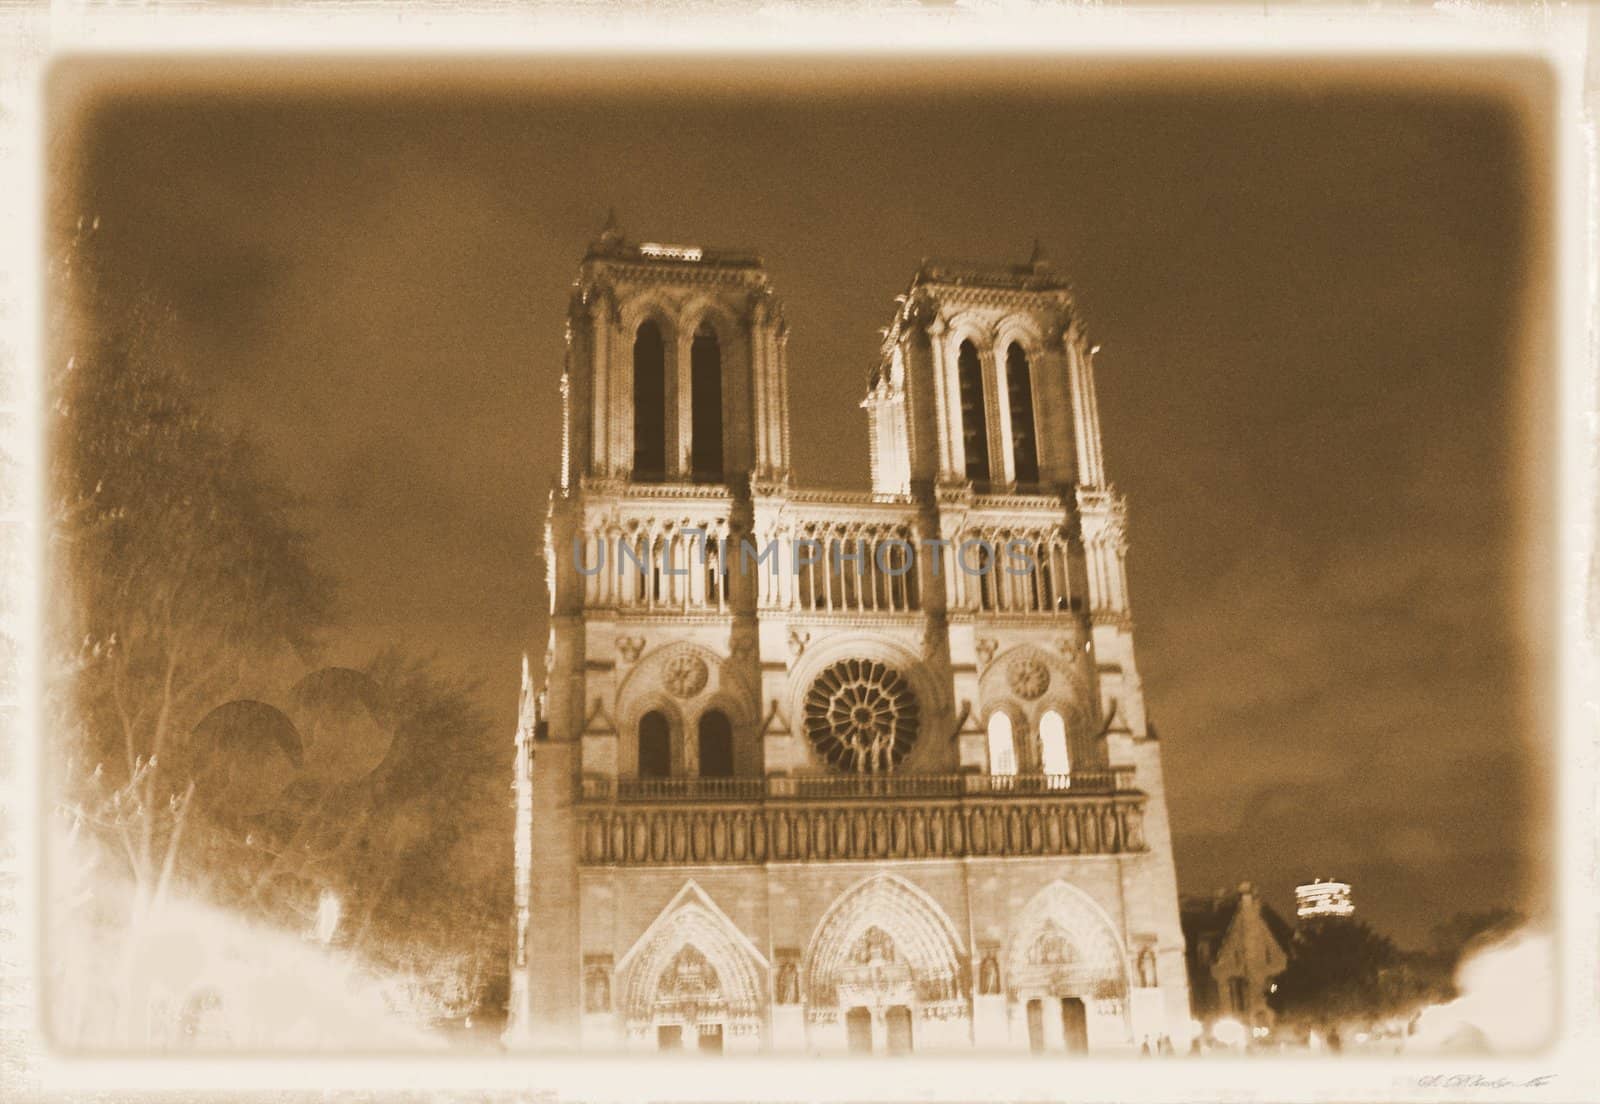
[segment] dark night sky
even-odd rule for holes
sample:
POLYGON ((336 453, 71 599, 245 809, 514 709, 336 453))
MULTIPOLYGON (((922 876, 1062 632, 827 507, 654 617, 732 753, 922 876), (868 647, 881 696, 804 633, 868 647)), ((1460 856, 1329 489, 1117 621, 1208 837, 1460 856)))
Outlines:
POLYGON ((1294 882, 1318 875, 1352 880, 1363 915, 1408 943, 1456 909, 1520 902, 1542 881, 1540 634, 1525 616, 1524 376, 1544 329, 1544 188, 1546 77, 1538 68, 1471 61, 1377 69, 1303 62, 1274 68, 1007 60, 861 65, 770 59, 754 70, 726 64, 500 62, 264 70, 240 64, 65 64, 55 78, 59 219, 95 213, 114 290, 152 292, 177 312, 168 352, 210 384, 221 407, 264 441, 274 471, 305 495, 321 561, 343 580, 346 617, 328 659, 359 664, 374 647, 397 639, 475 675, 509 740, 521 650, 544 639, 539 529, 558 444, 558 387, 567 286, 611 204, 630 237, 756 248, 787 305, 796 474, 806 483, 865 486, 865 416, 856 406, 895 296, 925 255, 1022 261, 1036 236, 1072 279, 1095 340, 1107 466, 1130 501, 1135 639, 1151 715, 1162 736, 1181 887, 1196 892, 1253 879, 1286 911, 1294 882))

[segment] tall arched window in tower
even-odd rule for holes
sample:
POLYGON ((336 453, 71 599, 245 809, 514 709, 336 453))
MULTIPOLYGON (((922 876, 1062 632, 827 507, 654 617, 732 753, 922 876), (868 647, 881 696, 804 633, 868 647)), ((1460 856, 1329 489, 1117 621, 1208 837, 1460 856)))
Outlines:
POLYGON ((1017 773, 1017 764, 1013 736, 1012 724, 1009 716, 1004 711, 998 711, 992 715, 988 724, 988 739, 990 766, 990 775, 1012 779, 1017 773))
POLYGON ((1031 368, 1026 354, 1020 344, 1012 343, 1006 353, 1006 374, 1012 437, 1012 452, 1015 481, 1022 485, 1039 483, 1039 467, 1031 382, 1031 368))
POLYGON ((965 455, 965 472, 967 479, 986 483, 990 478, 987 430, 987 414, 982 366, 976 347, 969 341, 963 341, 958 351, 958 364, 961 425, 965 455))
POLYGON ((638 776, 642 778, 667 778, 671 772, 670 728, 666 716, 659 711, 651 710, 640 719, 638 733, 638 776))
POLYGON ((701 717, 698 727, 698 743, 699 775, 703 778, 732 778, 734 773, 733 739, 731 723, 725 714, 717 710, 710 710, 701 717))
POLYGON ((666 474, 666 433, 665 345, 660 329, 652 319, 641 324, 636 334, 633 351, 633 417, 634 439, 633 479, 637 481, 662 481, 666 474))
POLYGON ((691 348, 691 471, 694 482, 720 483, 724 480, 723 461, 722 389, 720 351, 717 336, 708 324, 702 324, 695 334, 691 348))
POLYGON ((1054 710, 1049 710, 1040 718, 1039 730, 1041 770, 1048 778, 1050 788, 1067 788, 1070 784, 1070 762, 1064 722, 1060 714, 1054 710))

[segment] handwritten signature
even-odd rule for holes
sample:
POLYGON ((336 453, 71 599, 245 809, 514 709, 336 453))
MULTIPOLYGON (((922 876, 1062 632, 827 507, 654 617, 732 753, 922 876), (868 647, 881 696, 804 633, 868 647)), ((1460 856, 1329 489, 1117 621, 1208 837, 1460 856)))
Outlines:
POLYGON ((1556 1075, 1544 1075, 1525 1080, 1502 1077, 1488 1077, 1472 1074, 1435 1074, 1417 1078, 1418 1087, 1437 1088, 1467 1088, 1500 1089, 1516 1087, 1542 1087, 1554 1081, 1556 1075))

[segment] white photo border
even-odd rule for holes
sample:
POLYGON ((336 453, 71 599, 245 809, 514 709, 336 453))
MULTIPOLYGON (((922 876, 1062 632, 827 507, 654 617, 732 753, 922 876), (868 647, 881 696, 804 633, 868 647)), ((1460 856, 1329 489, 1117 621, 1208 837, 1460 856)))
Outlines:
POLYGON ((77 2, 0 7, 0 440, 12 463, 0 532, 5 573, 0 632, 16 643, 15 678, 0 674, 0 784, 0 972, 0 1084, 22 1088, 22 1099, 71 1100, 96 1095, 211 1100, 266 1092, 277 1098, 377 1099, 387 1094, 466 1100, 759 1099, 968 1101, 1038 1099, 1353 1101, 1357 1100, 1600 1100, 1594 1061, 1600 1003, 1597 904, 1595 681, 1593 646, 1596 387, 1596 110, 1600 108, 1599 15, 1581 5, 1527 10, 1463 2, 1400 10, 1279 5, 1154 10, 957 0, 950 8, 901 4, 680 4, 666 11, 622 3, 538 6, 302 2, 281 6, 77 2), (1550 712, 1559 728, 1550 777, 1559 832, 1551 880, 1560 927, 1560 1038, 1547 1053, 1524 1058, 1268 1059, 1147 1062, 1084 1059, 1071 1066, 1001 1058, 917 1059, 869 1063, 782 1058, 654 1061, 499 1057, 79 1058, 50 1052, 39 1034, 33 951, 38 934, 32 889, 38 885, 37 711, 41 520, 40 405, 43 301, 43 77, 54 58, 70 54, 428 55, 668 55, 681 52, 883 55, 1014 53, 1256 60, 1285 54, 1374 59, 1492 54, 1541 60, 1555 77, 1553 306, 1558 377, 1552 381, 1557 437, 1543 443, 1558 471, 1557 686, 1550 712))

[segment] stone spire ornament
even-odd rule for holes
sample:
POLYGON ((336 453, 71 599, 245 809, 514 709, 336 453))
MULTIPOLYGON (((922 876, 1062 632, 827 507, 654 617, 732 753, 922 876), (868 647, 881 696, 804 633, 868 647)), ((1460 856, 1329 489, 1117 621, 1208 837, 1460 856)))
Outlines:
POLYGON ((1036 236, 1033 240, 1032 250, 1028 262, 1028 267, 1035 272, 1046 271, 1052 266, 1042 245, 1041 239, 1036 236))
POLYGON ((606 219, 599 238, 599 243, 602 247, 611 248, 621 244, 623 240, 623 234, 620 228, 614 206, 608 208, 606 219))

